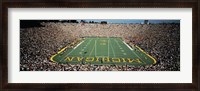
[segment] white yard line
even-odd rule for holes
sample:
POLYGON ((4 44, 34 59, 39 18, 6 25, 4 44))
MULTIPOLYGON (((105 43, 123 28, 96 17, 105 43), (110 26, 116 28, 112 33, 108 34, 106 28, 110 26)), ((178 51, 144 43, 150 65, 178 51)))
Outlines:
POLYGON ((95 44, 93 42, 93 46, 91 51, 90 52, 89 56, 90 58, 91 54, 95 48, 95 44))
POLYGON ((110 45, 111 45, 111 48, 113 52, 114 58, 116 57, 115 54, 114 50, 112 46, 112 42, 110 45))
POLYGON ((96 39, 95 41, 95 58, 96 56, 96 39))
POLYGON ((98 37, 95 41, 95 58, 97 55, 97 48, 98 48, 96 44, 97 44, 99 39, 98 37))
POLYGON ((133 50, 128 44, 123 41, 124 44, 131 50, 133 50))
POLYGON ((118 41, 115 40, 117 39, 114 39, 116 43, 117 43, 119 47, 121 47, 118 42, 118 41))

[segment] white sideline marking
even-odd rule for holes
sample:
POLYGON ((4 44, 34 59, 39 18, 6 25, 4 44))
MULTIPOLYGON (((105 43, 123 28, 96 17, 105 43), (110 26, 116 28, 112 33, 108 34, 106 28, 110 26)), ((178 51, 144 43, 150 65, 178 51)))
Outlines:
MULTIPOLYGON (((65 57, 60 60, 63 60, 65 58, 75 50, 77 48, 73 48, 73 50, 69 52, 66 56, 63 56, 65 57)), ((78 45, 79 45, 83 42, 85 41, 85 40, 80 43, 78 45)), ((91 42, 92 38, 91 40, 88 42, 91 42)), ((75 46, 77 47, 79 46, 75 46)))
POLYGON ((130 46, 123 41, 124 44, 131 50, 133 50, 130 46))
POLYGON ((75 47, 72 49, 76 49, 79 45, 83 43, 83 41, 81 42, 75 47))

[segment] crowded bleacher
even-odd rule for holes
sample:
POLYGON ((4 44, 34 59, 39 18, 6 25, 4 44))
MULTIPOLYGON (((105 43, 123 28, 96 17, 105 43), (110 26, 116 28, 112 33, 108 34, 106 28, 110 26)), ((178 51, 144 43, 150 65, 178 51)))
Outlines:
POLYGON ((83 23, 85 24, 80 23, 58 22, 41 22, 40 25, 42 26, 32 27, 21 27, 20 30, 20 71, 179 71, 180 69, 180 24, 174 23, 145 24, 112 24, 108 23, 104 24, 98 23, 83 23), (143 66, 132 66, 127 65, 123 66, 119 65, 105 65, 83 64, 61 64, 50 61, 50 57, 64 47, 71 48, 75 47, 80 40, 86 36, 94 36, 103 37, 107 36, 112 37, 121 37, 125 42, 131 46, 137 45, 157 60, 157 63, 155 64, 143 66))

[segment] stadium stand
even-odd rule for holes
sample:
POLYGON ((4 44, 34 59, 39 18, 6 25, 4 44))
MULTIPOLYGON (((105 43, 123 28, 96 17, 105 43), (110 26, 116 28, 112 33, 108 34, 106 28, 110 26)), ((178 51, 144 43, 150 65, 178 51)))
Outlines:
POLYGON ((71 23, 49 22, 42 22, 40 27, 33 27, 25 28, 27 27, 20 28, 20 71, 179 71, 180 69, 180 24, 103 24, 99 24, 87 23, 83 25, 79 23, 71 23), (120 37, 124 40, 131 46, 136 45, 140 46, 140 47, 157 60, 157 64, 153 65, 139 66, 131 66, 127 65, 123 66, 117 65, 108 65, 76 64, 60 64, 53 62, 48 59, 62 48, 66 46, 69 48, 73 48, 80 39, 80 38, 85 36, 96 36, 103 37, 107 36, 112 37, 120 37))

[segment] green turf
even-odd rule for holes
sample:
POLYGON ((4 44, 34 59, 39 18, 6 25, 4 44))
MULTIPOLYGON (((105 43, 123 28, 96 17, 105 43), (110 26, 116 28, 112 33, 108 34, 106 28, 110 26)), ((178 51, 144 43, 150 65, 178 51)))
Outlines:
POLYGON ((74 48, 70 49, 66 49, 63 51, 51 57, 52 61, 60 63, 69 63, 73 64, 82 63, 87 64, 87 63, 99 65, 104 65, 102 64, 108 65, 112 64, 121 65, 132 65, 136 66, 141 65, 154 64, 155 62, 155 60, 151 57, 146 54, 139 49, 135 47, 129 48, 121 38, 108 38, 104 37, 106 38, 86 38, 82 41, 74 48))

